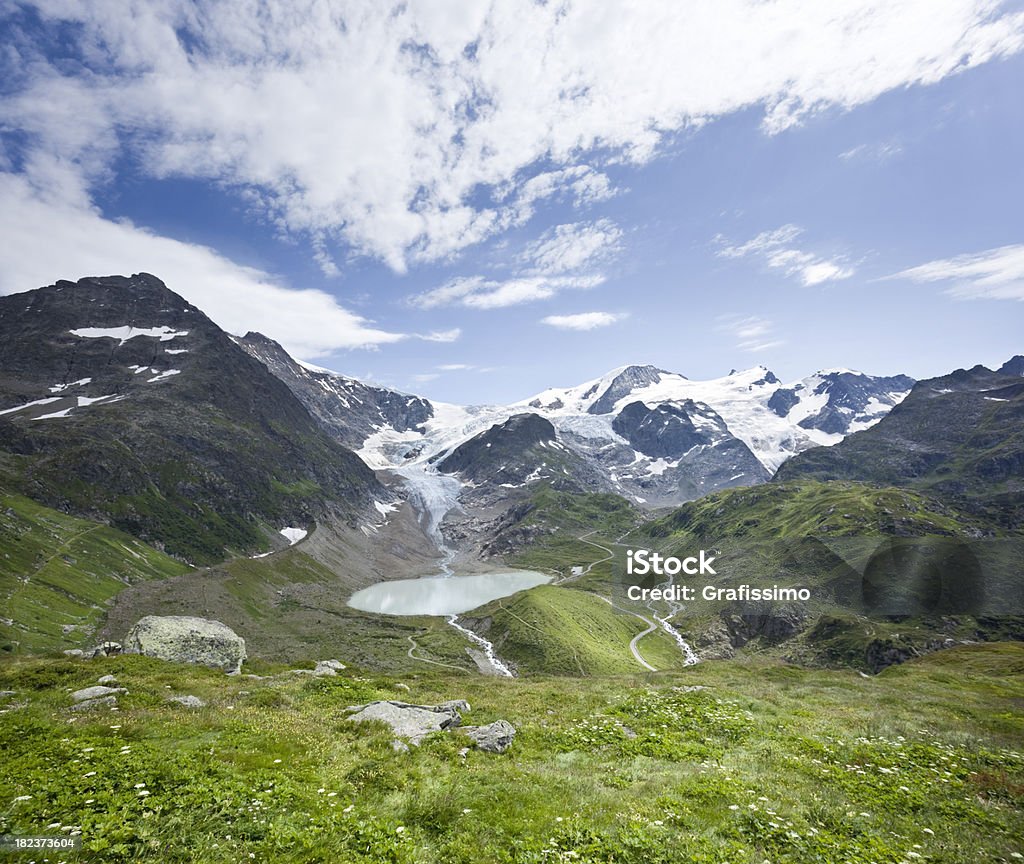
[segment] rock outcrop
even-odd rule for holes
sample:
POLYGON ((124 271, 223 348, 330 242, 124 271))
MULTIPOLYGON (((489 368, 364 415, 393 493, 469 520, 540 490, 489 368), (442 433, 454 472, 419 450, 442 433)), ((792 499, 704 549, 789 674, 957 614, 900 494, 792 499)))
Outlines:
POLYGON ((146 616, 132 628, 125 640, 125 652, 145 655, 175 662, 205 665, 237 675, 246 656, 244 640, 222 622, 195 617, 183 616, 146 616))

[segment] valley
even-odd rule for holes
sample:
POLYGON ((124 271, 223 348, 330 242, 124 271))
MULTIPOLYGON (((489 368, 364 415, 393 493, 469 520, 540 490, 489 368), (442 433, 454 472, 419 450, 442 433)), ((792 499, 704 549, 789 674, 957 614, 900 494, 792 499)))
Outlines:
POLYGON ((1 786, 0 834, 53 829, 84 838, 81 860, 151 861, 234 860, 453 862, 929 861, 1009 860, 1022 843, 1024 551, 1021 517, 1024 391, 1017 358, 999 369, 976 368, 925 381, 828 369, 787 385, 762 366, 702 382, 650 366, 631 366, 502 407, 436 403, 297 362, 264 335, 229 336, 152 275, 70 281, 0 301, 0 579, 0 739, 12 755, 1 786), (149 616, 163 622, 213 622, 244 647, 240 675, 122 647, 149 616), (351 717, 365 710, 426 715, 436 731, 423 737, 383 720, 358 724, 351 717), (496 749, 478 736, 512 728, 496 749))

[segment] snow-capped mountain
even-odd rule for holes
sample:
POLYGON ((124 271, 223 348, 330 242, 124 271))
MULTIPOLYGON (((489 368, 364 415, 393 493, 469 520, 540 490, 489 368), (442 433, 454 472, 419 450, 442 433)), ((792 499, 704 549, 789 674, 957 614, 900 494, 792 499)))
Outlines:
POLYGON ((765 483, 789 457, 815 446, 836 444, 851 432, 870 427, 903 399, 915 382, 905 376, 875 377, 844 369, 825 370, 786 385, 763 365, 702 382, 651 366, 625 366, 573 387, 548 389, 528 399, 507 406, 464 406, 435 402, 381 388, 294 361, 277 344, 255 333, 238 342, 269 366, 338 439, 353 447, 370 467, 423 473, 452 472, 476 495, 506 494, 552 477, 594 491, 615 491, 642 505, 652 507, 675 505, 719 489, 765 483), (554 439, 519 448, 515 466, 501 463, 506 437, 525 428, 542 429, 550 425, 554 439), (546 423, 506 422, 518 415, 534 415, 546 423))

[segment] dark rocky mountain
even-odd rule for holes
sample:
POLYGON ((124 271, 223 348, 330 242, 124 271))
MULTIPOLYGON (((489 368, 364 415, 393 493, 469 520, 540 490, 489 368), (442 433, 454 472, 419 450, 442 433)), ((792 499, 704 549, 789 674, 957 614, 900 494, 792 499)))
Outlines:
POLYGON ((808 478, 823 480, 848 479, 877 484, 918 488, 954 500, 973 510, 983 510, 1005 524, 1019 526, 1024 515, 1024 380, 1013 372, 1013 360, 997 373, 981 365, 917 383, 908 396, 874 427, 852 435, 833 447, 808 450, 785 463, 775 475, 778 481, 808 478))
POLYGON ((1024 355, 1016 355, 1002 365, 998 371, 1002 374, 1017 376, 1024 376, 1024 355))
POLYGON ((380 489, 372 473, 359 458, 327 436, 289 389, 200 311, 149 274, 70 280, 0 300, 0 475, 7 484, 51 507, 105 521, 196 563, 219 560, 230 550, 251 550, 265 544, 265 530, 307 525, 327 514, 350 517, 380 489))
MULTIPOLYGON (((646 502, 675 502, 701 496, 711 490, 766 482, 771 476, 744 442, 734 436, 721 416, 707 405, 688 400, 649 407, 643 402, 630 403, 622 409, 612 422, 613 431, 624 438, 635 452, 656 460, 654 465, 622 464, 616 472, 616 478, 630 480, 646 502)), ((611 453, 603 455, 605 459, 613 457, 611 453)), ((626 454, 634 461, 636 454, 626 454)))
POLYGON ((554 426, 546 419, 534 413, 517 414, 470 438, 437 462, 437 468, 441 473, 455 474, 472 484, 488 486, 492 490, 524 488, 542 482, 550 483, 554 488, 596 491, 607 487, 606 481, 586 462, 557 440, 554 426))
POLYGON ((434 416, 433 406, 425 399, 384 388, 378 388, 328 370, 320 370, 297 362, 275 341, 259 333, 251 332, 234 340, 251 355, 263 363, 278 378, 282 380, 329 433, 347 447, 358 449, 369 436, 381 428, 388 427, 397 432, 412 430, 422 432, 422 424, 434 416))
POLYGON ((768 407, 780 417, 788 417, 794 408, 805 399, 816 400, 815 410, 798 420, 796 424, 805 429, 815 429, 832 434, 845 434, 850 431, 855 431, 858 421, 887 411, 901 400, 914 384, 914 379, 904 375, 887 377, 869 376, 853 372, 837 370, 825 372, 790 387, 782 387, 776 390, 768 401, 768 407), (823 402, 818 409, 817 402, 823 402))

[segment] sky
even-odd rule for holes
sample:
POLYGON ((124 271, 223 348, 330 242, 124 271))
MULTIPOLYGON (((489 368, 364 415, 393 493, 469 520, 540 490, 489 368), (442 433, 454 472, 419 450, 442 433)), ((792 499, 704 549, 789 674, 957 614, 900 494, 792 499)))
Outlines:
POLYGON ((788 382, 833 366, 923 378, 1024 353, 1024 3, 983 0, 611 0, 530 2, 199 0, 0 0, 0 293, 15 293, 82 276, 153 272, 231 333, 258 331, 281 342, 295 357, 379 384, 450 402, 504 404, 554 386, 571 386, 627 363, 649 363, 699 380, 762 364, 788 382))

